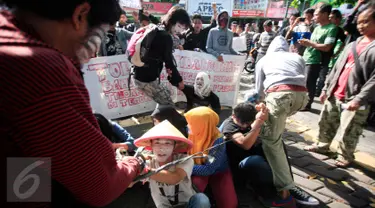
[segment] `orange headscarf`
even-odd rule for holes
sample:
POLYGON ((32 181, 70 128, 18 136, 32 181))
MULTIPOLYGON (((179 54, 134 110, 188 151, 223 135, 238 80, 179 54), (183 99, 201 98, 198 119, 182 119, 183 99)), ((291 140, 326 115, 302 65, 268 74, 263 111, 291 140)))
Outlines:
MULTIPOLYGON (((221 134, 217 127, 219 123, 219 117, 214 111, 207 107, 198 107, 191 110, 185 114, 186 119, 189 125, 190 130, 188 139, 193 142, 193 146, 189 152, 189 154, 193 154, 204 150, 212 146, 216 139, 220 138, 221 134)), ((195 164, 204 164, 204 159, 195 159, 195 164)))

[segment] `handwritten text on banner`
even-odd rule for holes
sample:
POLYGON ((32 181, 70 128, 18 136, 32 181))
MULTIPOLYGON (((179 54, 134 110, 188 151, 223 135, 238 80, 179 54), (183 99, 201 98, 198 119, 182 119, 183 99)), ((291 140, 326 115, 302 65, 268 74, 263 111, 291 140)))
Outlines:
MULTIPOLYGON (((155 108, 156 103, 135 86, 132 76, 130 84, 131 91, 128 90, 128 79, 131 69, 131 65, 124 55, 118 55, 120 56, 102 57, 91 59, 90 62, 84 65, 83 70, 85 74, 85 83, 90 95, 90 100, 92 108, 96 111, 111 119, 123 117, 150 111, 155 108)), ((219 97, 222 105, 227 106, 233 106, 236 102, 239 85, 239 76, 244 64, 245 56, 224 56, 224 63, 218 62, 212 55, 191 51, 182 51, 176 50, 174 54, 178 67, 180 73, 184 80, 185 84, 193 84, 196 76, 198 72, 203 71, 207 72, 210 76, 212 89, 219 97)), ((164 69, 160 77, 161 83, 167 86, 171 92, 174 102, 186 101, 185 95, 175 87, 171 86, 167 79, 166 71, 164 69)))

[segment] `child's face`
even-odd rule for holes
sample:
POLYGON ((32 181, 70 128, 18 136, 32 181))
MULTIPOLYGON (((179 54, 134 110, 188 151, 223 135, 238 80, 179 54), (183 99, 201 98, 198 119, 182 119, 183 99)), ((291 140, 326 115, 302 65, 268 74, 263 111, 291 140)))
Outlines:
POLYGON ((372 16, 372 12, 370 10, 366 10, 359 15, 357 22, 357 27, 360 34, 367 36, 371 36, 375 35, 375 20, 370 16, 372 16))
POLYGON ((157 140, 152 140, 151 146, 152 144, 152 150, 155 156, 156 161, 161 162, 165 162, 171 157, 174 150, 175 145, 175 141, 167 139, 155 139, 157 140))

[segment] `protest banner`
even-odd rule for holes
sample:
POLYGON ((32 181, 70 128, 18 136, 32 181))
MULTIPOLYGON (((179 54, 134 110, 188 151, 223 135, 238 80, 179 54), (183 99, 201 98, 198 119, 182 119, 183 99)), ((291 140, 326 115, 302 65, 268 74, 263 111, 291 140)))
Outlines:
MULTIPOLYGON (((130 92, 128 86, 128 80, 131 69, 131 65, 124 54, 119 56, 101 57, 95 58, 83 66, 84 77, 85 83, 90 95, 90 102, 93 109, 110 119, 114 119, 151 111, 155 108, 156 104, 152 99, 147 96, 134 85, 133 76, 130 80, 130 92)), ((236 104, 237 96, 239 88, 239 79, 245 60, 245 56, 239 56, 225 55, 223 63, 216 60, 213 56, 209 54, 191 51, 184 51, 176 50, 174 54, 179 71, 185 83, 192 85, 198 72, 203 71, 209 73, 211 84, 211 88, 218 96, 222 105, 231 107, 236 104)), ((166 70, 163 71, 160 77, 161 83, 166 85, 170 89, 174 102, 186 101, 185 95, 175 87, 171 86, 167 79, 166 70)))
POLYGON ((140 9, 142 8, 141 1, 139 0, 120 0, 119 3, 121 7, 125 7, 135 9, 140 9))
MULTIPOLYGON (((269 18, 283 18, 285 17, 287 2, 283 0, 274 0, 269 2, 269 6, 267 10, 266 17, 269 18)), ((289 7, 287 17, 288 17, 292 14, 297 12, 299 11, 295 8, 289 7)))
MULTIPOLYGON (((143 2, 141 8, 151 14, 156 15, 162 15, 166 14, 173 5, 173 3, 161 2, 143 2)), ((124 6, 123 5, 123 9, 128 12, 136 11, 140 8, 132 8, 124 6)))
POLYGON ((232 47, 235 51, 241 52, 242 51, 246 51, 247 49, 247 47, 246 36, 242 36, 240 37, 235 37, 233 38, 232 47))
POLYGON ((231 17, 232 10, 231 5, 232 7, 231 1, 227 0, 214 0, 216 1, 208 0, 201 0, 199 1, 188 1, 187 4, 187 10, 190 15, 197 14, 199 14, 203 16, 213 16, 213 14, 212 3, 216 3, 216 8, 218 13, 219 13, 223 10, 226 10, 229 14, 231 17))

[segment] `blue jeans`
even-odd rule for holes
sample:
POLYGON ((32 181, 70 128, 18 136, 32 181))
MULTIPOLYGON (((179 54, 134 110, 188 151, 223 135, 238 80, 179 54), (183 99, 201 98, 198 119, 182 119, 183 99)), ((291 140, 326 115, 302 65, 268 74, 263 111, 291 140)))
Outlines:
POLYGON ((254 155, 246 158, 242 160, 239 164, 239 169, 244 171, 248 177, 248 181, 253 189, 257 192, 258 195, 267 198, 271 198, 277 194, 276 189, 273 183, 273 175, 272 170, 264 156, 258 155, 254 155))
POLYGON ((201 193, 196 193, 198 194, 193 195, 190 199, 186 207, 189 208, 209 208, 211 207, 209 199, 205 194, 201 193))
POLYGON ((250 179, 254 179, 254 183, 258 184, 271 185, 273 186, 273 177, 271 168, 264 157, 259 155, 254 155, 246 158, 242 160, 239 164, 239 168, 245 171, 249 174, 248 175, 250 179))

